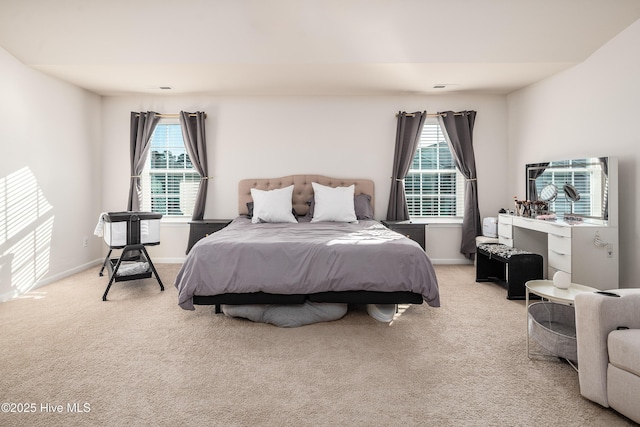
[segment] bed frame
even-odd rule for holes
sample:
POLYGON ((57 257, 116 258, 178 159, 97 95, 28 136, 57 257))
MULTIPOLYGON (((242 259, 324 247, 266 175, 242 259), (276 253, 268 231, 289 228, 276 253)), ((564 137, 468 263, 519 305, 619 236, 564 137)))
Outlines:
MULTIPOLYGON (((249 304, 302 304, 307 301, 329 303, 368 304, 423 304, 423 295, 411 292, 344 291, 346 292, 326 292, 311 294, 299 294, 289 295, 258 292, 254 293, 235 293, 210 296, 202 296, 194 295, 193 303, 197 305, 216 305, 216 313, 220 313, 222 304, 236 305, 249 304)), ((265 179, 246 179, 239 182, 238 211, 239 215, 248 215, 247 203, 252 201, 250 188, 256 188, 262 190, 270 190, 282 188, 294 185, 292 200, 293 207, 298 215, 306 215, 309 209, 307 202, 313 195, 312 181, 329 187, 355 186, 355 195, 366 194, 371 196, 371 205, 374 206, 374 184, 372 180, 364 179, 344 179, 332 178, 320 175, 290 175, 285 177, 265 179)))

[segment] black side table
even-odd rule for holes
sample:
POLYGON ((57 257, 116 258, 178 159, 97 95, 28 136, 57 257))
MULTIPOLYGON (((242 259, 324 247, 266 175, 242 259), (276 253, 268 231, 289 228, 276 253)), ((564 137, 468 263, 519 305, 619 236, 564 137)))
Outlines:
POLYGON ((423 250, 425 250, 426 239, 425 236, 425 230, 426 224, 420 223, 414 223, 409 220, 403 221, 398 221, 384 220, 381 221, 383 225, 392 230, 404 235, 409 238, 419 243, 423 250))
POLYGON ((187 255, 195 243, 201 239, 226 227, 232 220, 226 219, 205 219, 203 220, 189 221, 190 227, 188 246, 186 251, 187 255))

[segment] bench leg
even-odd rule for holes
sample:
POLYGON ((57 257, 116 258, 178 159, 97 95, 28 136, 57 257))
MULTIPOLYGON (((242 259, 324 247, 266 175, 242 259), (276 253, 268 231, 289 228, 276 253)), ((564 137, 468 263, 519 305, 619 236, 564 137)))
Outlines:
POLYGON ((505 272, 505 264, 499 260, 491 258, 486 255, 478 253, 476 263, 476 282, 484 282, 496 279, 503 281, 506 279, 505 272))

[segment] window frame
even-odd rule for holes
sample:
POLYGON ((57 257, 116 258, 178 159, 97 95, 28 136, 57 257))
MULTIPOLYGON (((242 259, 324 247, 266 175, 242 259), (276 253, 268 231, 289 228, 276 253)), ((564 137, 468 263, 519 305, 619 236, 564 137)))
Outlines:
POLYGON ((433 222, 461 222, 464 215, 465 178, 455 165, 454 158, 447 143, 445 134, 437 118, 428 117, 425 121, 418 146, 412 160, 410 168, 404 183, 405 195, 411 219, 426 220, 433 222), (425 168, 422 163, 429 163, 428 158, 422 155, 425 148, 438 144, 439 146, 435 160, 439 167, 441 158, 440 153, 442 146, 446 146, 452 167, 446 168, 425 168), (444 175, 455 176, 453 183, 454 193, 445 194, 442 190, 441 178, 437 180, 437 193, 431 194, 424 190, 425 184, 424 176, 435 175, 441 177, 444 175), (438 215, 429 215, 424 207, 425 199, 437 199, 438 215), (448 206, 454 206, 455 215, 443 215, 445 208, 439 202, 447 199, 454 199, 454 204, 448 206), (418 191, 413 183, 416 176, 421 177, 418 181, 418 191), (419 203, 418 212, 412 202, 416 203, 415 199, 419 203), (415 168, 417 162, 419 167, 415 168), (423 157, 425 161, 421 162, 423 157))
POLYGON ((185 213, 177 214, 171 213, 176 207, 168 199, 177 199, 177 209, 179 210, 183 200, 181 200, 182 195, 179 189, 177 194, 171 191, 172 186, 175 186, 175 180, 172 184, 170 181, 170 176, 178 176, 178 188, 182 182, 193 182, 195 187, 188 191, 188 196, 192 197, 192 203, 195 204, 195 200, 201 179, 200 175, 191 162, 187 149, 182 136, 182 127, 178 118, 161 118, 154 130, 149 142, 149 149, 143 170, 141 176, 141 183, 143 196, 142 205, 142 209, 144 210, 163 214, 162 222, 185 222, 192 219, 192 213, 185 213), (175 144, 171 144, 168 140, 166 145, 162 146, 164 152, 174 154, 170 151, 175 149, 177 159, 184 153, 184 165, 190 164, 192 168, 173 168, 169 167, 159 168, 152 168, 154 148, 154 138, 158 130, 167 125, 172 126, 177 126, 180 131, 179 135, 183 145, 180 147, 175 144), (159 184, 164 186, 164 192, 161 194, 153 192, 152 177, 154 173, 164 175, 164 184, 159 184), (158 209, 154 204, 154 198, 165 198, 164 205, 164 209, 158 209), (189 176, 190 180, 185 179, 189 176))

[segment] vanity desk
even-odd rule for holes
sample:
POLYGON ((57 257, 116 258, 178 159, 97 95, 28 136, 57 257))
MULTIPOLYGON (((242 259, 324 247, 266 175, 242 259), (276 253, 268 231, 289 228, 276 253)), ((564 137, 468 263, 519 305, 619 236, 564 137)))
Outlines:
POLYGON ((558 270, 571 275, 571 282, 602 290, 619 288, 618 197, 618 163, 616 157, 592 157, 527 164, 525 169, 526 189, 526 209, 518 210, 524 204, 516 200, 516 215, 499 214, 498 231, 499 243, 543 255, 543 271, 547 279, 551 279, 558 270))
POLYGON ((616 227, 583 221, 576 223, 561 220, 549 221, 504 214, 499 214, 498 231, 499 243, 543 255, 543 271, 547 273, 545 278, 552 279, 556 271, 563 271, 571 275, 571 282, 603 290, 619 287, 618 278, 618 231, 616 227))

